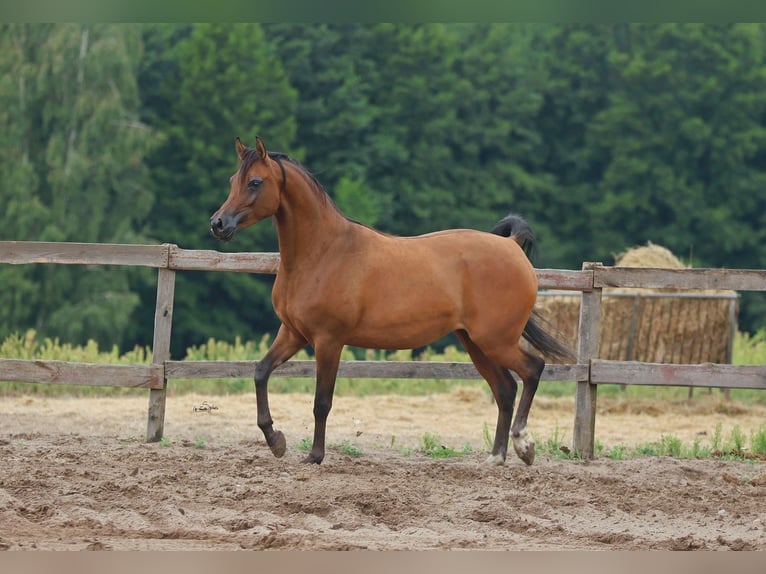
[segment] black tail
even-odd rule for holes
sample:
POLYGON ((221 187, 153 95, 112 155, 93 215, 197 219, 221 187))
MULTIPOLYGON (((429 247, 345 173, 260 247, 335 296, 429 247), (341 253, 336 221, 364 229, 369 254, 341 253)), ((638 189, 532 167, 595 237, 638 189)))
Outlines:
POLYGON ((510 238, 517 242, 531 261, 536 249, 536 240, 530 227, 526 221, 520 216, 516 214, 511 214, 498 221, 491 231, 491 233, 510 238))
MULTIPOLYGON (((533 311, 527 322, 522 335, 531 345, 541 352, 546 358, 557 359, 563 362, 576 362, 576 355, 569 347, 560 342, 541 327, 540 322, 548 323, 537 311, 533 311)), ((536 240, 529 225, 520 215, 510 214, 498 222, 490 232, 498 235, 510 238, 517 242, 530 260, 536 249, 536 240)))
POLYGON ((562 343, 547 332, 540 326, 539 321, 548 322, 534 309, 532 314, 529 318, 522 334, 527 341, 547 358, 553 359, 563 363, 576 362, 576 355, 568 346, 562 343))

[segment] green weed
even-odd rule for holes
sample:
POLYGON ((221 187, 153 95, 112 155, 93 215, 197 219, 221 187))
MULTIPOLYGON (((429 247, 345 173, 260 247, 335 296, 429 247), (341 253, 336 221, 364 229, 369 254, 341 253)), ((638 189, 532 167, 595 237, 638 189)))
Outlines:
MULTIPOLYGON (((466 451, 464 446, 463 451, 457 451, 452 448, 442 445, 439 437, 431 433, 426 432, 421 439, 421 449, 423 453, 432 458, 447 458, 463 456, 471 453, 466 451)), ((471 448, 469 444, 468 446, 469 450, 471 448)))
POLYGON ((751 452, 756 455, 766 455, 766 423, 765 423, 756 431, 751 432, 750 445, 751 443, 751 452))
POLYGON ((399 450, 400 454, 406 458, 410 458, 412 455, 414 451, 414 449, 410 447, 403 445, 401 445, 398 450, 399 450))
POLYGON ((662 435, 660 443, 660 454, 670 456, 677 458, 680 458, 682 454, 682 442, 679 437, 672 435, 662 435))
POLYGON ((625 460, 628 456, 628 448, 624 445, 620 444, 613 446, 609 451, 605 452, 607 457, 613 460, 625 460))
POLYGON ((716 425, 714 431, 711 441, 711 449, 714 451, 721 451, 723 447, 722 430, 722 423, 719 421, 716 425))
POLYGON ((543 441, 542 440, 541 448, 542 452, 558 458, 572 458, 569 448, 564 445, 562 441, 562 435, 556 422, 554 429, 554 434, 543 441))
POLYGON ((738 453, 743 451, 745 446, 746 441, 746 437, 739 425, 735 425, 732 429, 730 433, 730 439, 729 443, 730 449, 738 453))
POLYGON ((494 444, 494 441, 490 434, 488 423, 484 422, 482 431, 483 441, 485 452, 491 452, 494 444))
POLYGON ((348 440, 345 440, 340 447, 340 452, 345 455, 353 457, 357 457, 362 456, 363 452, 362 449, 352 443, 348 440))
POLYGON ((709 458, 711 454, 711 448, 702 446, 701 442, 698 436, 694 438, 691 449, 689 453, 689 458, 709 458))
POLYGON ((310 451, 312 447, 312 439, 305 437, 298 441, 295 446, 295 450, 306 452, 310 451))
POLYGON ((635 451, 638 455, 643 456, 660 456, 661 452, 661 448, 659 444, 655 442, 654 443, 650 442, 651 443, 644 443, 636 446, 635 451))

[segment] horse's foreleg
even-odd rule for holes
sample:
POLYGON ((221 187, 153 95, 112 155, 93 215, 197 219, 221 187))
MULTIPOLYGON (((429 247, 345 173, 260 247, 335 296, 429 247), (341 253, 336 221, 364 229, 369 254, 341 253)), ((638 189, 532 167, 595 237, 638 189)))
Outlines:
POLYGON ((307 342, 301 336, 282 325, 279 330, 273 343, 262 360, 257 363, 254 376, 257 405, 257 424, 262 431, 269 447, 276 457, 282 457, 286 450, 286 441, 283 433, 274 429, 268 401, 268 384, 269 378, 274 369, 291 358, 307 342))
POLYGON ((314 405, 313 412, 315 420, 314 437, 311 451, 302 462, 320 464, 325 456, 325 439, 327 418, 331 409, 337 373, 343 345, 333 341, 322 344, 318 344, 315 348, 317 374, 314 405))

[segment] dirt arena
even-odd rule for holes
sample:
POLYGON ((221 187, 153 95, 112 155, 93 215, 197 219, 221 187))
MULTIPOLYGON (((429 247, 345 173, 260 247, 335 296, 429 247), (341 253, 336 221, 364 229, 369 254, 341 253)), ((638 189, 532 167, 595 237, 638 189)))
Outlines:
MULTIPOLYGON (((286 432, 289 449, 284 459, 273 459, 255 424, 255 399, 251 395, 223 397, 169 396, 164 442, 144 444, 148 397, 94 398, 0 398, 0 550, 56 549, 85 550, 162 549, 169 550, 258 549, 423 549, 766 550, 766 463, 654 457, 617 461, 602 457, 585 463, 541 454, 530 468, 511 455, 505 467, 485 466, 484 428, 494 429, 496 411, 484 392, 468 387, 445 395, 422 397, 337 397, 328 423, 328 454, 322 466, 304 466, 299 443, 312 435, 311 396, 291 394, 271 396, 276 427, 286 432), (469 445, 472 452, 460 458, 433 459, 418 451, 424 433, 435 434, 444 445, 459 451, 469 445), (216 409, 194 411, 206 401, 216 409)), ((737 424, 747 436, 766 421, 766 408, 727 405, 714 396, 675 405, 600 400, 595 436, 604 446, 644 444, 672 434, 686 442, 708 439, 720 421, 725 434, 737 424)), ((530 430, 539 443, 557 434, 563 444, 571 442, 573 400, 538 398, 530 416, 530 430)))

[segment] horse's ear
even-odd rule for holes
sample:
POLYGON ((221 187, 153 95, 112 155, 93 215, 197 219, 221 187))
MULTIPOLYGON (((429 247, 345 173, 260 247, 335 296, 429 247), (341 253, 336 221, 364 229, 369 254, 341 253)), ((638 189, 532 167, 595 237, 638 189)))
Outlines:
POLYGON ((237 137, 235 141, 236 150, 240 159, 243 160, 245 156, 246 148, 242 143, 239 137, 237 137))
POLYGON ((260 137, 256 136, 256 149, 260 158, 264 159, 268 157, 268 153, 265 145, 263 141, 260 137))

